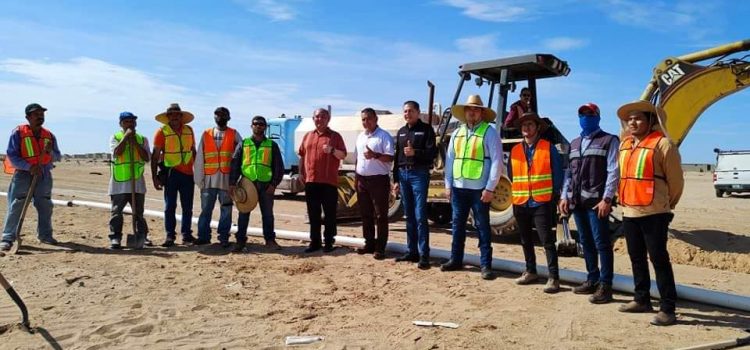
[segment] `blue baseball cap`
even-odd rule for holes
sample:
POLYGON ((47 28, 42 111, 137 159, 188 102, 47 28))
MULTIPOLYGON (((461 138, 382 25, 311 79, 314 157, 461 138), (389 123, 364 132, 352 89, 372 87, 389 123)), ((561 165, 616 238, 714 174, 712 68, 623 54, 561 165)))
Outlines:
POLYGON ((126 111, 120 113, 119 118, 120 121, 127 119, 137 119, 137 116, 130 112, 126 111))

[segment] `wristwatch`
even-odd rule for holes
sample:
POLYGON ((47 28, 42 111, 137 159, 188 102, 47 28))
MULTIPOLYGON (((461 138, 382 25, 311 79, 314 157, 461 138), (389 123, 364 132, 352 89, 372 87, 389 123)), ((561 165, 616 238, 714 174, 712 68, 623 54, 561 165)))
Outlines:
POLYGON ((604 200, 604 202, 608 204, 611 204, 611 198, 606 197, 602 199, 604 200))

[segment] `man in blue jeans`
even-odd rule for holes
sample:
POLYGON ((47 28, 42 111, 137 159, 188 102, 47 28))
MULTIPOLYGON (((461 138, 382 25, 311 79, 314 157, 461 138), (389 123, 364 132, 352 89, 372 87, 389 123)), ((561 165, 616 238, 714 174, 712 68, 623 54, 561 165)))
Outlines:
POLYGON ((214 120, 217 126, 204 130, 196 154, 194 166, 194 181, 200 190, 201 208, 198 224, 198 238, 193 244, 200 245, 209 244, 211 240, 211 229, 210 224, 217 198, 220 206, 220 215, 217 231, 220 244, 225 248, 229 246, 229 233, 232 222, 232 200, 228 192, 230 183, 229 178, 232 156, 235 150, 242 142, 242 138, 236 130, 227 126, 230 119, 230 111, 224 107, 217 107, 214 113, 214 120))
POLYGON ((502 152, 500 138, 496 130, 490 123, 495 120, 496 114, 492 109, 483 106, 480 96, 470 95, 465 105, 456 105, 452 107, 452 113, 462 124, 453 132, 447 151, 445 166, 445 176, 446 196, 450 199, 452 208, 452 243, 450 260, 440 266, 442 271, 462 270, 466 232, 466 225, 470 209, 472 211, 475 225, 479 232, 479 241, 481 277, 486 280, 495 278, 491 268, 492 258, 491 235, 489 220, 489 204, 493 197, 494 190, 500 178, 502 170, 502 152))
POLYGON ((397 262, 405 261, 412 262, 418 262, 417 266, 421 269, 430 269, 429 229, 427 218, 427 196, 430 174, 436 152, 436 138, 433 128, 419 118, 420 108, 418 102, 409 100, 403 104, 403 113, 406 125, 397 132, 394 160, 393 177, 394 183, 392 187, 394 196, 400 191, 402 205, 406 222, 408 252, 400 257, 396 258, 397 262))
POLYGON ((16 238, 15 234, 26 197, 31 195, 38 214, 37 237, 41 243, 56 244, 53 234, 51 218, 53 205, 51 199, 51 192, 53 183, 51 171, 53 167, 53 162, 61 160, 61 155, 55 136, 48 130, 42 127, 47 109, 36 103, 32 103, 26 107, 25 112, 28 124, 19 125, 12 133, 7 147, 4 168, 5 172, 13 175, 9 185, 7 210, 0 249, 2 251, 9 251, 16 238), (37 182, 33 193, 29 194, 31 183, 36 175, 37 182))
POLYGON ((613 248, 609 231, 608 216, 611 211, 611 203, 618 186, 619 174, 618 157, 619 139, 615 136, 605 132, 599 127, 600 111, 596 104, 590 103, 581 106, 578 111, 582 135, 573 140, 570 145, 570 165, 566 171, 561 198, 558 207, 561 214, 565 216, 572 212, 584 252, 584 257, 588 274, 586 282, 572 289, 575 294, 592 294, 588 300, 596 305, 612 302, 613 258, 613 248))
MULTIPOLYGON (((236 186, 241 177, 245 177, 254 183, 258 196, 258 200, 260 208, 265 245, 276 250, 281 249, 275 239, 273 207, 275 189, 282 180, 284 169, 283 161, 278 144, 265 136, 265 132, 267 125, 266 119, 261 116, 255 116, 252 120, 252 137, 244 139, 237 147, 232 157, 231 170, 229 179, 230 183, 229 193, 233 193, 236 186)), ((237 242, 234 252, 242 252, 246 246, 247 236, 247 230, 250 214, 241 212, 238 217, 237 242)))

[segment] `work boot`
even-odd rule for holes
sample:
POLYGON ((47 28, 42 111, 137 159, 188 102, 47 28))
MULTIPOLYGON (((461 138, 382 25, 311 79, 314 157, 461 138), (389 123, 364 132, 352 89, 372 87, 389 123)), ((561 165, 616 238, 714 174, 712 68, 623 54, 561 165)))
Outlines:
POLYGON ((485 280, 491 280, 495 279, 495 274, 490 267, 486 266, 481 268, 481 278, 485 280))
POLYGON ((431 267, 430 261, 428 256, 421 256, 419 261, 417 265, 418 268, 424 270, 430 269, 431 267))
POLYGON ((237 242, 233 250, 231 251, 234 253, 242 253, 244 250, 246 246, 246 242, 247 241, 241 240, 237 242))
POLYGON ((211 239, 205 239, 199 238, 192 243, 195 245, 206 245, 211 243, 210 240, 211 239))
POLYGON ((38 241, 41 243, 45 244, 54 245, 58 244, 58 241, 54 238, 50 236, 51 237, 38 237, 38 241))
POLYGON ((359 248, 356 249, 356 253, 360 255, 369 254, 375 253, 374 252, 374 248, 366 246, 365 247, 359 248))
POLYGON ((0 243, 0 251, 10 251, 11 248, 13 244, 12 242, 3 241, 1 242, 0 243))
POLYGON ((385 253, 380 251, 377 251, 373 253, 373 258, 377 260, 382 260, 386 258, 385 253))
POLYGON ((548 278, 548 280, 543 290, 543 292, 550 294, 558 293, 560 289, 560 287, 559 278, 548 278))
POLYGON ((323 252, 325 253, 329 253, 333 251, 335 249, 335 245, 334 247, 333 243, 326 243, 323 248, 323 252))
POLYGON ((397 257, 394 262, 419 262, 419 256, 420 255, 407 252, 401 256, 397 257))
POLYGON ((646 303, 639 303, 636 301, 631 301, 626 304, 620 305, 618 309, 619 312, 632 313, 641 313, 652 312, 653 310, 652 306, 650 302, 646 303))
POLYGON ((580 285, 573 288, 574 295, 575 294, 592 294, 596 292, 597 290, 597 286, 595 282, 593 281, 588 281, 589 280, 586 281, 580 285))
POLYGON ((225 249, 230 247, 231 246, 231 242, 230 244, 229 240, 223 240, 225 241, 220 241, 220 246, 225 249))
POLYGON ((153 246, 153 242, 149 239, 147 237, 145 238, 144 239, 144 245, 147 246, 153 246))
POLYGON ((312 253, 317 251, 321 249, 321 247, 320 243, 312 243, 303 251, 306 253, 312 253))
POLYGON ((672 325, 676 323, 676 315, 673 313, 667 313, 663 311, 659 311, 657 314, 650 322, 652 325, 661 326, 667 326, 672 325))
POLYGON ((121 242, 119 239, 114 238, 110 240, 110 249, 117 250, 122 249, 121 242))
POLYGON ((532 273, 527 271, 524 271, 520 277, 516 279, 515 278, 515 283, 519 285, 527 285, 533 283, 538 279, 538 275, 536 273, 532 273))
POLYGON ((173 238, 167 238, 161 246, 164 247, 171 247, 175 245, 175 239, 173 238))
POLYGON ((182 242, 183 245, 190 243, 194 243, 196 240, 196 238, 189 234, 187 235, 183 235, 182 242))
POLYGON ((440 266, 440 270, 445 272, 446 271, 455 271, 462 270, 463 268, 463 264, 456 261, 452 259, 451 259, 446 262, 440 266))
POLYGON ((612 289, 611 285, 603 283, 599 283, 597 287, 596 292, 588 298, 588 302, 595 304, 603 304, 611 302, 613 298, 612 295, 612 289))
POLYGON ((265 242, 265 246, 270 248, 274 250, 281 250, 281 246, 277 243, 275 239, 270 239, 272 240, 268 240, 265 242))

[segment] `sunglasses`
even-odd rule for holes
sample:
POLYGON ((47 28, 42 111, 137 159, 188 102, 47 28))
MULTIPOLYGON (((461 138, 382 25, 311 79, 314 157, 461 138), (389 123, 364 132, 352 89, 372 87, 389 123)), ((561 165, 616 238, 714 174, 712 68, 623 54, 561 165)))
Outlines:
POLYGON ((265 128, 266 124, 267 123, 257 122, 253 122, 252 125, 255 126, 264 126, 265 128))

